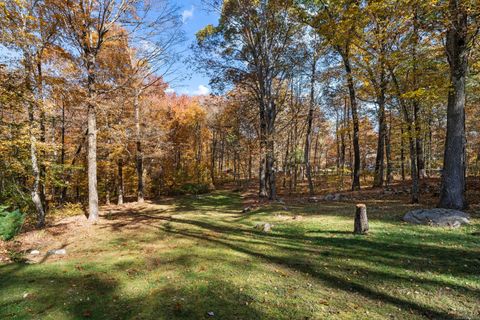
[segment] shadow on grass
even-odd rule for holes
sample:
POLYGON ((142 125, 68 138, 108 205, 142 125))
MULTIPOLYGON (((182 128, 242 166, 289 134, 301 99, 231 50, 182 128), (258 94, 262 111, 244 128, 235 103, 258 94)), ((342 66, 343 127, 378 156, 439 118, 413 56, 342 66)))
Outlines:
POLYGON ((217 212, 224 213, 238 213, 242 203, 242 200, 240 195, 236 193, 224 192, 219 191, 214 193, 210 194, 195 196, 188 196, 177 199, 175 212, 180 212, 191 211, 193 210, 201 212, 208 212, 213 210, 217 212))
POLYGON ((307 202, 295 202, 285 205, 273 202, 266 206, 257 208, 247 213, 239 213, 234 221, 239 222, 254 218, 260 218, 274 214, 293 215, 326 217, 329 216, 336 217, 349 218, 353 219, 355 210, 356 203, 363 203, 367 205, 367 209, 369 220, 374 221, 379 221, 389 223, 397 223, 401 221, 405 213, 418 207, 418 205, 407 204, 394 200, 383 200, 380 202, 376 200, 358 201, 346 200, 344 201, 323 201, 315 203, 307 202), (287 210, 284 209, 286 206, 287 210))
MULTIPOLYGON (((419 282, 434 289, 448 286, 480 299, 480 291, 468 287, 444 282, 439 280, 399 274, 398 270, 418 272, 429 272, 460 277, 472 276, 472 271, 479 267, 478 253, 469 250, 421 244, 418 238, 404 239, 405 235, 397 235, 403 238, 401 242, 354 236, 348 232, 331 230, 314 230, 310 232, 316 236, 309 236, 285 230, 287 233, 274 232, 269 234, 241 225, 232 226, 204 221, 166 216, 156 216, 154 211, 142 216, 149 225, 154 220, 166 222, 157 226, 164 232, 184 237, 207 241, 261 259, 266 262, 278 264, 303 273, 311 275, 330 287, 360 294, 367 298, 395 305, 431 319, 462 319, 453 315, 410 300, 390 295, 359 281, 349 281, 344 279, 353 270, 367 275, 372 284, 384 281, 392 283, 404 283, 419 282), (380 265, 397 271, 397 273, 380 271, 351 265, 347 262, 336 270, 342 272, 345 277, 337 275, 333 272, 321 271, 312 255, 317 255, 328 261, 341 260, 346 261, 353 259, 374 265, 380 265), (224 235, 220 240, 218 236, 213 237, 207 232, 214 232, 224 235), (251 248, 254 245, 267 246, 269 250, 251 248), (265 253, 265 252, 285 253, 283 257, 265 253), (177 229, 177 225, 185 225, 185 229, 177 229)), ((390 237, 395 238, 395 233, 391 233, 390 237)), ((459 240, 455 236, 453 240, 459 240)))
MULTIPOLYGON (((112 214, 107 218, 113 222, 104 228, 119 230, 130 225, 134 228, 141 226, 153 227, 156 223, 164 226, 164 231, 170 231, 174 224, 182 224, 199 228, 221 234, 228 238, 233 236, 237 242, 247 242, 253 239, 259 244, 265 244, 283 250, 308 254, 316 254, 320 251, 328 250, 332 257, 345 258, 353 258, 375 264, 382 264, 386 266, 421 272, 425 271, 456 276, 470 276, 475 268, 480 268, 479 251, 442 246, 441 242, 463 243, 467 240, 466 235, 455 233, 437 233, 421 229, 417 235, 415 226, 409 226, 406 233, 395 232, 399 225, 392 225, 392 231, 385 235, 363 237, 352 235, 350 231, 300 228, 293 224, 288 224, 274 228, 274 232, 266 234, 259 230, 252 228, 252 225, 235 223, 230 215, 224 218, 215 218, 215 224, 206 218, 190 219, 173 216, 164 210, 144 210, 140 213, 131 210, 117 214, 112 214), (241 237, 248 239, 244 241, 241 237), (430 243, 439 243, 435 245, 430 243)), ((228 194, 222 194, 195 199, 200 204, 184 211, 193 210, 198 211, 197 207, 204 208, 218 207, 223 208, 228 207, 231 211, 235 204, 228 204, 228 194)), ((473 248, 480 246, 480 240, 471 235, 468 240, 473 248)), ((238 203, 240 199, 235 195, 234 203, 238 203)), ((191 200, 186 200, 187 206, 191 205, 191 200)), ((174 212, 182 212, 177 207, 174 212)))
MULTIPOLYGON (((274 263, 288 268, 314 277, 326 285, 335 288, 340 289, 344 291, 357 293, 369 299, 373 299, 394 305, 411 311, 430 319, 464 319, 443 311, 434 309, 426 305, 420 304, 408 299, 393 296, 369 287, 361 283, 346 279, 331 273, 320 271, 311 263, 307 261, 294 258, 277 256, 254 250, 246 246, 243 246, 223 240, 209 237, 203 234, 184 230, 173 230, 171 228, 165 231, 185 237, 193 238, 214 243, 257 258, 269 263, 274 263)), ((391 274, 383 273, 374 275, 384 279, 405 280, 391 274)))
MULTIPOLYGON (((396 295, 380 288, 383 282, 389 285, 411 287, 416 282, 421 282, 423 287, 431 291, 448 286, 458 293, 467 294, 470 300, 480 300, 480 290, 469 286, 445 281, 436 277, 425 278, 418 272, 428 272, 434 275, 445 275, 464 279, 471 278, 480 267, 477 238, 456 233, 437 233, 423 229, 406 228, 402 234, 397 228, 398 224, 392 224, 392 231, 365 237, 354 236, 347 231, 337 230, 325 230, 303 224, 280 225, 267 234, 255 229, 247 222, 243 224, 237 220, 242 201, 238 195, 218 194, 178 199, 174 210, 150 209, 133 209, 115 212, 106 215, 107 224, 100 227, 120 232, 125 229, 155 228, 157 231, 151 241, 159 240, 166 235, 198 241, 198 245, 218 246, 247 255, 264 264, 275 264, 312 277, 325 286, 361 296, 367 299, 409 310, 419 316, 431 319, 463 319, 437 307, 439 302, 423 303, 412 297, 396 295), (466 243, 473 249, 442 246, 441 240, 451 244, 466 243), (354 271, 363 277, 351 276, 354 271), (192 212, 201 213, 192 217, 192 212)), ((199 319, 208 318, 206 312, 214 310, 216 319, 268 319, 269 315, 249 305, 238 306, 238 301, 248 301, 254 298, 242 293, 230 283, 222 282, 213 275, 206 284, 200 287, 191 287, 171 281, 164 280, 148 293, 131 296, 121 296, 120 280, 111 275, 112 271, 126 274, 134 279, 163 263, 173 267, 194 267, 193 252, 170 259, 155 257, 147 259, 144 266, 139 267, 143 262, 123 261, 102 270, 78 270, 72 273, 63 273, 60 266, 31 266, 27 269, 22 265, 0 266, 0 288, 9 295, 0 294, 0 318, 33 318, 52 313, 75 318, 112 319, 140 318, 155 319, 199 319), (22 297, 24 287, 33 293, 28 299, 22 297)), ((343 216, 351 215, 350 208, 339 202, 323 211, 319 208, 306 208, 307 215, 319 214, 343 216)), ((123 245, 127 238, 114 239, 118 251, 129 250, 129 246, 123 245)), ((371 216, 380 220, 382 206, 373 208, 371 216)), ((228 263, 220 257, 215 257, 217 263, 228 263)), ((393 219, 384 219, 389 223, 393 219)), ((301 207, 294 207, 295 212, 301 207)))
MULTIPOLYGON (((208 312, 214 312, 215 318, 226 319, 267 319, 266 315, 261 311, 247 305, 239 305, 239 301, 253 301, 250 297, 228 283, 213 279, 201 287, 180 285, 173 280, 156 284, 153 290, 136 295, 124 295, 120 289, 120 281, 112 275, 112 270, 120 271, 134 279, 139 276, 132 271, 131 264, 120 264, 104 270, 94 270, 78 267, 76 271, 62 272, 62 268, 54 265, 42 266, 10 265, 0 267, 0 285, 3 293, 9 292, 8 296, 0 292, 0 319, 35 319, 47 317, 51 319, 167 319, 209 319, 208 312)), ((181 257, 169 261, 172 267, 183 265, 188 257, 181 257)))

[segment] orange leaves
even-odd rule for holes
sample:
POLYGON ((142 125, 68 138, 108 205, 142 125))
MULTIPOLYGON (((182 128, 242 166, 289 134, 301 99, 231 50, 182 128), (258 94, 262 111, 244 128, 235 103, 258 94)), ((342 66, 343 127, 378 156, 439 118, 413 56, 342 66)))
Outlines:
MULTIPOLYGON (((145 138, 143 142, 145 147, 145 154, 147 158, 155 159, 158 171, 162 176, 161 181, 152 181, 153 184, 160 184, 162 189, 173 189, 187 182, 192 182, 195 177, 205 177, 208 163, 207 148, 210 142, 209 138, 210 134, 207 125, 207 113, 197 98, 187 96, 165 95, 163 90, 151 90, 145 95, 143 103, 143 116, 145 124, 144 133, 145 138)), ((165 88, 165 84, 159 83, 160 87, 165 88)))

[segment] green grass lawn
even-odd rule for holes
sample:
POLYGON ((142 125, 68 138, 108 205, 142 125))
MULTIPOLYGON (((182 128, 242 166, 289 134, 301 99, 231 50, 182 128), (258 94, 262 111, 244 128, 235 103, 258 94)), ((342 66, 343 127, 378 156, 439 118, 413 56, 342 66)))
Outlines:
MULTIPOLYGON (((64 257, 49 256, 34 264, 18 263, 0 266, 0 319, 307 319, 480 319, 480 221, 475 219, 472 225, 458 229, 449 229, 407 225, 399 219, 411 207, 395 201, 366 201, 371 231, 367 236, 352 235, 354 203, 343 202, 287 204, 289 211, 277 204, 242 215, 242 199, 238 193, 220 192, 199 197, 186 197, 164 203, 139 205, 105 210, 101 223, 62 235, 67 253, 64 257), (272 233, 263 233, 253 227, 258 222, 274 223, 272 233), (303 219, 292 219, 296 215, 302 215, 303 219)), ((42 253, 58 244, 51 243, 40 249, 42 253)))

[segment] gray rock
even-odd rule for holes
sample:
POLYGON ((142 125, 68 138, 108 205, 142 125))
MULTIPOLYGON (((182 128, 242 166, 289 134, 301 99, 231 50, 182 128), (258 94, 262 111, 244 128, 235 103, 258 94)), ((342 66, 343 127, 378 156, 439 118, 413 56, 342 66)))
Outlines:
POLYGON ((432 209, 420 209, 408 212, 403 218, 404 221, 414 224, 419 224, 435 226, 440 227, 452 227, 454 228, 459 227, 464 224, 470 224, 470 216, 466 213, 457 210, 438 208, 434 208, 432 209))
POLYGON ((334 200, 335 196, 336 195, 331 194, 327 194, 326 196, 325 194, 324 200, 326 201, 330 201, 334 200))
POLYGON ((327 201, 337 201, 341 200, 342 196, 341 194, 337 193, 333 194, 329 194, 325 195, 324 200, 327 201))
POLYGON ((247 207, 243 209, 242 212, 243 213, 247 213, 251 211, 251 208, 249 207, 247 207))
POLYGON ((270 232, 272 227, 274 226, 269 223, 259 223, 255 225, 255 228, 263 231, 264 232, 270 232))
POLYGON ((39 255, 40 253, 40 251, 38 250, 31 250, 30 253, 32 255, 39 255))
POLYGON ((48 253, 50 255, 66 255, 66 250, 64 249, 59 249, 57 250, 49 250, 48 253))

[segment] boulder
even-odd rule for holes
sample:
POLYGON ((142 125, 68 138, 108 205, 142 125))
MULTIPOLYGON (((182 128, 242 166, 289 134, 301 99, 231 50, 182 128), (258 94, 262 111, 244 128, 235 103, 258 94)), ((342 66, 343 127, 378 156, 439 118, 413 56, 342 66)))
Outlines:
POLYGON ((264 232, 270 232, 273 225, 272 225, 269 223, 260 223, 255 225, 255 228, 263 231, 264 232))
POLYGON ((58 249, 56 250, 49 250, 48 253, 50 255, 66 255, 66 250, 64 249, 58 249))
POLYGON ((251 208, 249 207, 245 207, 242 211, 242 213, 249 213, 251 210, 251 208))
POLYGON ((441 227, 452 227, 454 228, 459 227, 464 224, 469 224, 470 216, 466 213, 457 210, 438 208, 431 209, 420 209, 411 211, 406 214, 403 218, 404 221, 414 224, 420 224, 441 227))
POLYGON ((341 194, 337 193, 333 194, 327 194, 324 198, 325 201, 337 201, 341 200, 341 194))
POLYGON ((324 196, 324 200, 327 201, 332 201, 334 197, 332 194, 328 194, 324 196))

